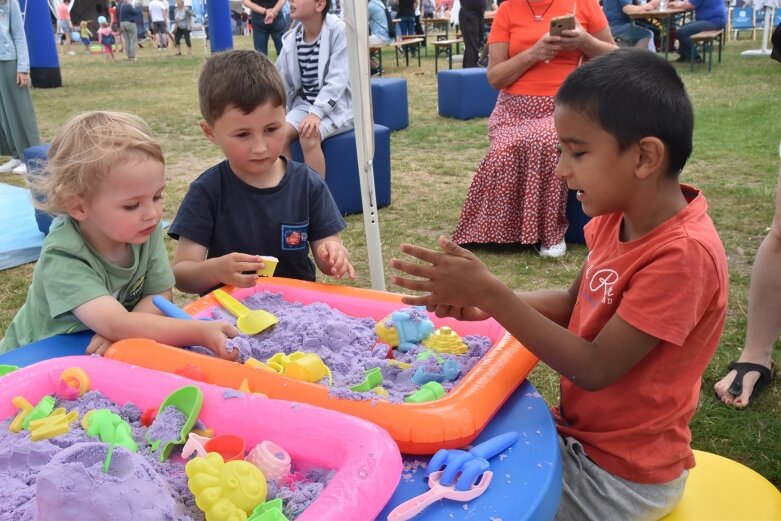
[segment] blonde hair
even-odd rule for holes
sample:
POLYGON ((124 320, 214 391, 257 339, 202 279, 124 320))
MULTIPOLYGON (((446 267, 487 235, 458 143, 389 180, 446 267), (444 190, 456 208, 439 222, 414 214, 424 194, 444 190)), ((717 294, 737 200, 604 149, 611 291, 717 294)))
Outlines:
POLYGON ((139 117, 128 113, 101 111, 92 111, 74 117, 60 129, 50 147, 43 174, 32 172, 27 181, 36 195, 35 203, 38 208, 52 214, 65 214, 70 200, 76 196, 89 200, 99 191, 103 179, 113 166, 117 163, 150 159, 165 163, 162 149, 152 136, 146 123, 139 117))

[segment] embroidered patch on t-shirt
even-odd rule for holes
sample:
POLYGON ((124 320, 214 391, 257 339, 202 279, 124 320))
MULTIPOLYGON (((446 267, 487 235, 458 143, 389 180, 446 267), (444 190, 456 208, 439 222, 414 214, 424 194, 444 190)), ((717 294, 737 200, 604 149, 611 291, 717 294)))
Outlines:
POLYGON ((308 222, 305 223, 292 225, 290 224, 282 224, 281 228, 282 250, 298 250, 308 248, 308 222))

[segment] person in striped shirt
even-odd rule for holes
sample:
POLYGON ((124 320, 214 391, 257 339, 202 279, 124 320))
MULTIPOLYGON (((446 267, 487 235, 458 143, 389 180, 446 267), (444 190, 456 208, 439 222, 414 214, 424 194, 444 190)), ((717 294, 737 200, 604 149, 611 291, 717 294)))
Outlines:
POLYGON ((294 22, 292 28, 283 36, 283 47, 276 64, 284 82, 288 97, 284 154, 290 157, 290 144, 298 138, 304 157, 304 162, 325 178, 325 160, 321 146, 322 141, 328 137, 352 129, 354 124, 345 31, 344 23, 336 16, 328 13, 332 0, 290 0, 291 15, 294 22))

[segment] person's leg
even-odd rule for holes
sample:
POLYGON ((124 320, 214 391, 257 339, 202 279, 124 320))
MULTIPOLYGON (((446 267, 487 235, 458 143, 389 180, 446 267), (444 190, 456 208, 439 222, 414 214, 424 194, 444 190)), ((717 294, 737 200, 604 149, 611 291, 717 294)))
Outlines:
POLYGON ((120 23, 120 28, 123 36, 125 53, 126 53, 128 59, 135 59, 136 43, 136 25, 132 22, 124 21, 120 23))
POLYGON ((65 32, 66 43, 65 44, 65 50, 66 54, 70 55, 74 54, 72 50, 72 38, 71 34, 72 30, 69 30, 65 32))
MULTIPOLYGON (((769 232, 760 245, 752 268, 748 300, 748 319, 745 346, 737 362, 755 363, 771 369, 772 359, 772 351, 774 344, 781 334, 781 278, 777 275, 781 267, 781 168, 780 166, 776 189, 775 214, 769 232)), ((742 394, 734 396, 728 391, 736 376, 736 371, 732 370, 722 379, 714 385, 714 390, 724 403, 738 407, 748 406, 750 397, 760 376, 760 372, 754 371, 747 372, 743 378, 742 394)))
POLYGON ((136 24, 132 22, 123 22, 123 24, 127 24, 125 30, 126 52, 129 59, 135 60, 138 47, 138 34, 136 24))
POLYGON ((271 26, 271 36, 273 40, 277 56, 278 57, 281 52, 282 48, 282 38, 286 30, 286 24, 284 16, 280 13, 275 19, 271 26))
POLYGON ((181 55, 181 49, 180 47, 182 35, 182 31, 178 26, 175 30, 174 39, 174 46, 176 50, 176 56, 181 55))
MULTIPOLYGON (((678 28, 677 34, 679 42, 679 53, 681 61, 689 61, 695 51, 691 40, 691 36, 702 31, 715 29, 718 26, 708 21, 696 21, 685 25, 679 29, 678 28)), ((696 54, 693 58, 697 58, 696 54)))
POLYGON ((402 36, 407 35, 412 35, 414 32, 414 17, 404 17, 400 19, 399 27, 400 26, 402 36))
POLYGON ((310 167, 318 173, 321 177, 325 178, 326 173, 325 160, 321 142, 321 138, 319 133, 315 133, 315 135, 307 137, 299 136, 299 141, 304 158, 304 162, 310 167))
MULTIPOLYGON (((0 148, 5 156, 7 151, 14 159, 23 161, 23 152, 28 148, 41 143, 32 99, 29 86, 21 89, 16 83, 17 63, 16 59, 0 61, 0 133, 4 138, 4 144, 0 148)), ((13 166, 19 168, 18 164, 13 166)))
POLYGON ((298 139, 298 127, 289 121, 286 122, 285 129, 285 139, 282 152, 284 156, 288 158, 292 158, 291 144, 298 139))
POLYGON ((478 63, 478 55, 480 43, 480 26, 483 22, 480 18, 480 12, 462 8, 459 11, 459 23, 464 42, 463 68, 477 67, 478 63))
POLYGON ((625 480, 602 469, 589 459, 580 443, 575 438, 558 436, 562 460, 562 494, 555 521, 609 520, 628 519, 660 519, 673 510, 682 496, 689 471, 684 471, 681 476, 667 483, 647 485, 625 480))
POLYGON ((182 30, 187 48, 188 56, 192 56, 191 30, 182 30))
POLYGON ((253 14, 252 24, 253 26, 253 43, 255 50, 265 55, 268 55, 268 46, 269 32, 262 18, 253 14))

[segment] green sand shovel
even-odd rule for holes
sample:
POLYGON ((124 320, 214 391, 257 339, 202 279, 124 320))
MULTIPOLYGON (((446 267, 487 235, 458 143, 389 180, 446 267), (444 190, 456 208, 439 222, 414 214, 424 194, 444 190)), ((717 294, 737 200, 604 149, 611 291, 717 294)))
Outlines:
POLYGON ((182 427, 179 438, 175 440, 165 443, 161 449, 160 445, 162 440, 150 438, 148 429, 146 434, 146 438, 150 445, 152 452, 160 450, 159 459, 162 463, 169 457, 170 453, 174 446, 184 444, 197 419, 203 404, 203 395, 200 389, 195 386, 185 386, 173 392, 163 401, 158 410, 158 417, 160 417, 165 409, 170 406, 174 406, 185 415, 186 419, 185 423, 182 427))

